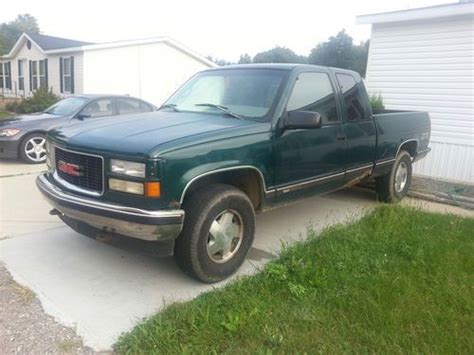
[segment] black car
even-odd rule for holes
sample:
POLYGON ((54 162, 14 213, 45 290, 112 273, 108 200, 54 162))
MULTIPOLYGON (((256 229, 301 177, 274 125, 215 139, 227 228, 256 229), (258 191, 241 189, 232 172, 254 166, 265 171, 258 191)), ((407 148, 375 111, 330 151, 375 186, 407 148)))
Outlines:
POLYGON ((46 161, 45 140, 45 134, 50 129, 80 121, 109 116, 155 111, 157 107, 140 99, 127 96, 93 95, 76 95, 62 100, 51 106, 43 112, 16 116, 0 121, 0 158, 15 158, 19 157, 24 161, 31 164, 42 163, 46 161))

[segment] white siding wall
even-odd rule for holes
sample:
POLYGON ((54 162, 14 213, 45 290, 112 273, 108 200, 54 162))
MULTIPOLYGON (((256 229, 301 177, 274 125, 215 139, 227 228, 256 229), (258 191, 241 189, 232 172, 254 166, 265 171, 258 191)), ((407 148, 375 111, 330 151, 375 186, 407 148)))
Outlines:
POLYGON ((415 174, 446 179, 474 183, 474 16, 397 23, 373 24, 369 56, 367 78, 368 91, 373 94, 381 94, 388 109, 429 111, 431 117, 432 129, 431 143, 432 151, 424 160, 415 165, 415 174))
POLYGON ((156 105, 161 105, 187 78, 199 71, 210 67, 206 64, 164 42, 159 43, 134 45, 112 48, 90 50, 84 51, 84 92, 98 94, 104 93, 115 94, 126 94, 144 99, 156 105))
MULTIPOLYGON (((30 86, 29 79, 29 60, 34 61, 48 59, 48 86, 58 95, 62 95, 60 92, 60 69, 59 58, 66 55, 57 54, 51 55, 45 54, 37 47, 33 43, 30 49, 28 49, 25 42, 18 51, 15 57, 7 60, 2 60, 2 62, 11 62, 12 90, 6 93, 23 96, 31 94, 29 90, 30 86), (24 60, 24 70, 25 92, 18 90, 18 60, 24 60)), ((80 51, 73 53, 68 53, 67 56, 74 56, 75 94, 83 93, 83 55, 80 51)))

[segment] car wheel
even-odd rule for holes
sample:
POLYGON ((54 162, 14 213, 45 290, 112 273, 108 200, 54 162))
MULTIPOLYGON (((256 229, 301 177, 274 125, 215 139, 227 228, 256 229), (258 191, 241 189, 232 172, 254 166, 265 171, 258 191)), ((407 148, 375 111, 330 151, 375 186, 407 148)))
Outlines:
POLYGON ((22 160, 27 163, 31 164, 35 164, 44 163, 46 160, 45 135, 41 133, 34 133, 26 136, 21 142, 19 146, 19 155, 22 160))
POLYGON ((407 193, 410 186, 412 175, 412 160, 410 154, 406 151, 402 150, 398 155, 389 174, 375 178, 378 200, 385 202, 397 202, 406 196, 407 193))
POLYGON ((247 195, 240 190, 230 185, 217 184, 199 190, 193 193, 184 203, 185 215, 185 220, 182 232, 176 241, 174 253, 177 263, 184 272, 206 283, 212 283, 225 279, 236 271, 242 264, 253 242, 255 230, 255 214, 253 206, 247 195))

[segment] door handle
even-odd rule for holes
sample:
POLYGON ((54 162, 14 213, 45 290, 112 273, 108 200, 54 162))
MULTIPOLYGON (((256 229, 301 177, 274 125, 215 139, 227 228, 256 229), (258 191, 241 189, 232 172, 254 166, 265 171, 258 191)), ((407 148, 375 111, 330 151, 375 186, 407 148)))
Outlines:
POLYGON ((338 133, 336 136, 336 140, 344 140, 346 139, 346 135, 343 133, 338 133))

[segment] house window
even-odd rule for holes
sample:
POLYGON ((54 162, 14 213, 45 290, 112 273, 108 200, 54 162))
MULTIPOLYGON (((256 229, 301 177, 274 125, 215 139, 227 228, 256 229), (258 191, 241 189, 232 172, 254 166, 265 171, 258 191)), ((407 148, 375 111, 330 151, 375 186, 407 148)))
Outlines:
POLYGON ((24 60, 18 60, 18 76, 19 90, 23 91, 25 90, 24 81, 24 60))
POLYGON ((11 66, 10 62, 6 62, 4 63, 0 63, 0 88, 5 89, 11 89, 11 66))
POLYGON ((60 57, 60 75, 61 93, 74 93, 74 56, 68 57, 60 57))
POLYGON ((73 57, 63 57, 59 60, 61 60, 61 65, 62 73, 61 77, 62 83, 62 92, 65 93, 73 93, 73 57))
POLYGON ((31 68, 30 66, 31 82, 31 90, 36 90, 41 87, 42 88, 48 88, 48 70, 47 59, 43 59, 45 60, 33 61, 30 62, 31 68))
POLYGON ((45 60, 40 60, 39 62, 38 60, 39 68, 39 83, 41 88, 47 88, 46 70, 47 72, 46 64, 45 60))

